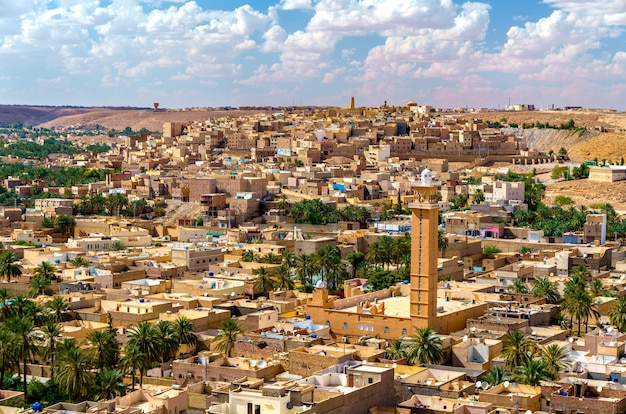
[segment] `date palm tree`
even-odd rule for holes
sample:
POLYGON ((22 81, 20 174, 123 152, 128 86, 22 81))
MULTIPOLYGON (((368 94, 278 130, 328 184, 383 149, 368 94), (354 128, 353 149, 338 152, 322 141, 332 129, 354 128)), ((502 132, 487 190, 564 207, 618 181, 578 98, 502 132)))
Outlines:
POLYGON ((562 347, 556 344, 550 344, 540 350, 539 356, 545 363, 545 368, 550 375, 550 379, 554 380, 558 379, 558 373, 562 370, 569 366, 569 362, 567 360, 567 351, 562 347))
POLYGON ((71 306, 69 302, 64 298, 57 296, 51 301, 46 305, 48 312, 49 317, 52 321, 57 322, 62 322, 67 321, 71 319, 71 306))
POLYGON ((70 265, 75 268, 78 268, 85 267, 89 266, 90 262, 89 260, 82 256, 78 256, 76 257, 70 261, 70 265))
POLYGON ((106 367, 99 371, 96 375, 95 383, 96 385, 95 391, 93 396, 95 400, 109 400, 119 396, 123 396, 126 392, 126 386, 123 381, 123 375, 121 369, 106 367))
POLYGON ((160 358, 161 363, 163 363, 170 360, 173 355, 175 355, 180 344, 176 332, 172 323, 168 321, 159 321, 156 325, 156 334, 159 348, 161 353, 160 358))
POLYGON ((536 359, 530 358, 521 365, 515 368, 514 373, 515 378, 519 383, 534 386, 538 386, 541 381, 545 381, 550 379, 551 375, 548 370, 545 361, 540 358, 536 359))
POLYGON ((385 358, 392 360, 398 360, 404 358, 407 354, 407 347, 404 343, 403 338, 398 338, 390 343, 385 349, 385 358))
POLYGON ((192 321, 188 317, 181 316, 175 320, 173 325, 179 344, 184 345, 192 346, 196 345, 197 341, 197 337, 195 333, 195 327, 192 321))
POLYGON ((51 280, 41 275, 34 275, 29 282, 29 286, 30 288, 28 293, 29 297, 34 298, 41 295, 52 295, 51 280))
MULTIPOLYGON (((139 372, 141 376, 148 367, 147 360, 145 355, 136 344, 128 343, 124 349, 124 356, 121 358, 120 365, 122 372, 131 374, 131 390, 134 391, 136 382, 136 373, 139 372)), ((142 379, 140 379, 140 380, 142 384, 142 379)))
POLYGON ((503 340, 503 347, 502 354, 505 359, 505 365, 508 370, 512 372, 517 367, 525 364, 528 360, 532 358, 536 350, 536 347, 534 342, 520 331, 516 330, 506 335, 503 340))
POLYGON ((505 367, 501 366, 492 366, 485 376, 481 380, 486 382, 492 386, 500 384, 511 379, 511 378, 505 367))
POLYGON ((11 300, 12 294, 5 288, 0 288, 0 322, 2 322, 9 318, 11 311, 11 300))
POLYGON ((6 278, 6 282, 10 282, 11 278, 19 277, 22 273, 21 266, 17 257, 14 252, 6 251, 0 254, 0 276, 6 278))
POLYGON ((38 276, 50 280, 54 279, 56 275, 56 268, 50 263, 46 261, 44 261, 34 269, 34 276, 38 276))
POLYGON ((271 274, 267 270, 264 266, 254 270, 253 272, 256 276, 254 283, 253 288, 255 292, 260 292, 261 295, 267 295, 267 293, 274 290, 275 284, 271 274))
POLYGON ((614 326, 621 332, 626 332, 626 297, 619 297, 613 305, 609 310, 608 315, 610 320, 610 324, 614 326))
POLYGON ((65 392, 73 402, 77 402, 81 401, 81 397, 86 396, 93 385, 95 381, 95 375, 91 369, 91 360, 88 354, 79 347, 74 347, 59 355, 56 367, 55 380, 61 390, 65 392))
POLYGON ((275 270, 274 274, 275 278, 275 289, 280 290, 292 290, 295 288, 295 284, 292 278, 291 271, 289 267, 284 262, 279 268, 275 270))
POLYGON ((232 319, 228 319, 222 323, 218 330, 218 334, 213 338, 212 342, 215 342, 215 349, 223 353, 227 357, 229 357, 236 341, 238 335, 243 333, 244 331, 243 327, 236 320, 232 319))
POLYGON ((424 328, 416 328, 416 333, 412 337, 413 342, 410 346, 407 352, 407 362, 411 365, 417 365, 425 363, 436 364, 440 362, 443 356, 442 343, 441 338, 437 336, 434 330, 429 327, 424 328))
POLYGON ((545 276, 538 276, 533 282, 532 288, 531 292, 534 297, 545 297, 548 304, 557 304, 561 301, 561 297, 555 284, 551 282, 549 278, 545 276))
POLYGON ((350 252, 346 257, 347 260, 350 264, 352 268, 352 277, 355 278, 357 269, 365 262, 365 256, 362 252, 358 251, 353 251, 355 252, 350 252))
POLYGON ((71 216, 60 214, 55 218, 54 223, 55 227, 60 230, 59 231, 64 238, 68 237, 73 233, 75 226, 76 228, 76 223, 75 219, 71 216))
POLYGON ((43 336, 40 346, 40 355, 44 360, 50 360, 50 364, 52 369, 51 377, 53 379, 55 358, 57 350, 57 346, 60 340, 60 337, 62 333, 62 329, 60 325, 53 322, 49 321, 40 328, 43 336))
POLYGON ((5 322, 5 325, 8 330, 13 333, 16 339, 17 345, 16 351, 19 359, 22 363, 23 379, 24 399, 27 400, 27 377, 26 368, 28 360, 35 349, 34 344, 34 336, 31 334, 34 328, 33 322, 28 318, 17 316, 13 316, 5 322))
POLYGON ((3 326, 0 326, 0 380, 4 378, 4 374, 8 371, 11 372, 17 365, 19 361, 19 357, 17 352, 19 345, 19 343, 13 332, 10 331, 3 326))
POLYGON ((159 337, 155 326, 148 322, 140 322, 140 323, 128 331, 128 335, 129 339, 128 344, 132 344, 137 346, 146 359, 146 365, 141 372, 140 383, 141 388, 143 384, 143 377, 148 367, 155 361, 159 360, 159 343, 158 341, 159 337))
POLYGON ((101 370, 105 368, 111 368, 116 366, 118 362, 120 345, 116 338, 114 333, 109 331, 92 331, 87 334, 86 340, 91 359, 96 369, 101 370))
POLYGON ((302 286, 312 285, 313 281, 313 278, 318 272, 317 266, 313 256, 311 255, 303 254, 298 256, 296 260, 295 273, 302 286))
POLYGON ((449 246, 449 241, 446 233, 445 230, 438 229, 438 249, 441 253, 442 257, 445 257, 445 252, 446 250, 449 246))
POLYGON ((528 288, 526 284, 520 279, 514 279, 513 283, 509 289, 509 291, 513 293, 524 294, 528 293, 528 288))

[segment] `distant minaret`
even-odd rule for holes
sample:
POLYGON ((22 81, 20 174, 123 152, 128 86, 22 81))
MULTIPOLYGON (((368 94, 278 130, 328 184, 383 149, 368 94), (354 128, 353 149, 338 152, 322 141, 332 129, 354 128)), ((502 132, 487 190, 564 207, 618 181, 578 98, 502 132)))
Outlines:
POLYGON ((352 96, 350 102, 350 108, 348 109, 355 109, 355 100, 354 96, 352 96))
POLYGON ((432 184, 432 172, 426 168, 421 174, 422 184, 414 189, 418 196, 418 201, 409 205, 412 212, 411 253, 410 290, 410 309, 411 325, 418 328, 431 327, 437 331, 439 327, 437 319, 437 293, 438 271, 437 265, 438 245, 438 205, 437 194, 438 188, 432 184))

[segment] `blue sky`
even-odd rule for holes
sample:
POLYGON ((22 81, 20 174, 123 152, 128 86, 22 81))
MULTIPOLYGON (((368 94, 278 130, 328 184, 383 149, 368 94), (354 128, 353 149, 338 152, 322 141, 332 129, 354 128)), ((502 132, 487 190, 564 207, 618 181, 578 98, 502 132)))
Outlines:
POLYGON ((626 1, 620 0, 496 0, 464 2, 456 0, 198 0, 194 1, 136 0, 0 0, 0 104, 21 104, 101 106, 149 106, 156 101, 166 108, 205 106, 282 105, 347 105, 351 96, 355 96, 357 105, 403 104, 410 100, 439 107, 502 107, 508 103, 531 103, 540 108, 568 105, 626 110, 626 1))

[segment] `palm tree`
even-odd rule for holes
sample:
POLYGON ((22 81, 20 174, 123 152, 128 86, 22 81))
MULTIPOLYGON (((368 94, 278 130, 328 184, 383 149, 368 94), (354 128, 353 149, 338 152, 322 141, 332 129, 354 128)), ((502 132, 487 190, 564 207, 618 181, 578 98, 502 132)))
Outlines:
POLYGON ((295 272, 296 276, 299 280, 302 286, 312 285, 313 277, 317 274, 318 270, 313 256, 311 255, 303 254, 298 256, 296 260, 295 272))
POLYGON ((284 252, 282 255, 282 263, 286 264, 286 266, 290 269, 294 268, 296 265, 297 256, 292 252, 284 252))
POLYGON ((0 254, 0 276, 6 278, 7 282, 10 282, 11 278, 18 277, 22 275, 21 266, 19 260, 14 252, 6 251, 0 254))
POLYGON ((275 280, 275 289, 280 290, 292 290, 295 288, 295 284, 291 276, 291 271, 289 267, 284 263, 274 272, 275 280))
MULTIPOLYGON (((41 346, 40 354, 44 361, 49 359, 51 367, 54 370, 55 354, 56 356, 57 344, 59 343, 60 337, 63 331, 60 325, 50 321, 41 327, 43 335, 41 346)), ((51 372, 53 376, 54 371, 51 372)))
POLYGON ((520 279, 514 279, 513 283, 509 289, 509 291, 513 293, 524 294, 528 293, 528 288, 524 282, 520 279))
POLYGON ((91 361, 89 355, 80 348, 75 347, 59 355, 56 368, 55 377, 55 381, 59 386, 69 397, 71 401, 79 402, 83 396, 86 396, 94 383, 95 379, 95 375, 91 369, 91 361))
POLYGON ((92 331, 87 334, 86 338, 91 358, 96 369, 101 370, 107 367, 111 368, 117 365, 119 358, 119 351, 120 345, 116 338, 114 333, 109 331, 92 331))
POLYGON ((87 267, 90 263, 91 262, 84 257, 82 256, 78 256, 76 257, 70 261, 70 265, 75 268, 87 267))
POLYGON ((56 275, 56 269, 53 265, 46 261, 42 261, 34 270, 34 276, 38 276, 50 280, 54 279, 56 275))
POLYGON ((610 324, 614 326, 621 332, 626 332, 626 297, 619 297, 613 305, 609 310, 608 315, 610 320, 610 324))
POLYGON ((123 381, 123 375, 120 369, 106 367, 97 373, 95 382, 96 384, 96 388, 93 396, 95 400, 109 400, 119 396, 123 396, 126 392, 126 386, 123 381))
POLYGON ((29 297, 34 298, 41 295, 52 295, 51 280, 42 275, 35 275, 29 282, 29 286, 30 288, 29 293, 29 297))
POLYGON ((557 304, 561 301, 561 297, 554 283, 552 283, 548 277, 544 276, 538 276, 533 282, 532 288, 531 292, 534 297, 545 297, 548 304, 557 304))
POLYGON ((535 343, 520 331, 516 330, 506 335, 503 340, 503 349, 502 354, 505 359, 505 366, 512 373, 515 367, 523 365, 530 359, 532 359, 536 349, 535 343))
POLYGON ((27 400, 27 381, 26 366, 29 358, 34 349, 34 338, 31 334, 35 325, 33 323, 30 319, 18 316, 13 316, 5 322, 6 328, 14 334, 17 341, 18 346, 16 349, 19 360, 21 360, 23 369, 23 379, 24 399, 27 400))
POLYGON ((591 274, 588 268, 584 265, 580 265, 570 271, 570 276, 573 277, 577 276, 584 280, 586 282, 590 280, 591 274))
POLYGON ((9 315, 18 317, 23 318, 27 317, 29 312, 29 308, 33 301, 22 294, 19 294, 12 298, 11 304, 9 308, 9 315))
POLYGON ((238 335, 244 333, 244 329, 236 320, 232 319, 228 319, 222 323, 218 330, 218 334, 211 341, 216 343, 215 350, 222 352, 226 357, 229 357, 232 349, 236 341, 238 335))
POLYGON ((73 231, 76 226, 76 220, 71 216, 62 214, 55 217, 54 224, 64 238, 68 237, 73 231))
POLYGON ((180 344, 177 337, 176 332, 172 323, 168 321, 159 321, 156 325, 156 330, 158 345, 161 353, 160 358, 161 363, 163 363, 170 360, 172 356, 176 354, 180 344))
POLYGON ((10 292, 5 288, 0 288, 0 322, 5 321, 9 317, 11 309, 10 308, 10 300, 12 296, 10 292))
POLYGON ((281 257, 276 255, 276 254, 270 252, 263 256, 261 260, 262 263, 271 264, 277 264, 281 262, 281 257))
POLYGON ((347 254, 346 258, 347 260, 350 264, 352 268, 352 277, 355 278, 357 269, 358 268, 365 262, 365 256, 362 252, 358 251, 354 251, 347 254))
POLYGON ((57 296, 51 301, 46 305, 48 309, 49 313, 49 317, 52 321, 57 322, 63 322, 71 319, 71 306, 69 302, 65 299, 57 296))
POLYGON ((443 230, 439 229, 438 232, 438 250, 441 251, 442 257, 444 257, 446 249, 449 247, 449 240, 448 240, 446 232, 443 230))
POLYGON ((129 339, 128 344, 132 344, 137 346, 146 359, 146 366, 141 372, 140 385, 142 388, 143 382, 143 377, 147 368, 153 362, 159 360, 159 352, 158 333, 154 325, 148 322, 140 322, 138 325, 129 330, 128 335, 129 339))
POLYGON ((385 349, 385 358, 392 360, 398 360, 406 357, 407 353, 407 348, 402 338, 398 338, 390 343, 385 349))
POLYGON ((592 298, 594 298, 602 296, 606 296, 608 292, 607 288, 603 285, 602 280, 598 279, 591 281, 588 283, 589 293, 590 294, 592 298))
POLYGON ((136 378, 135 374, 139 371, 141 376, 148 367, 147 361, 145 355, 136 344, 128 343, 125 348, 123 358, 121 358, 120 365, 123 373, 130 373, 132 380, 132 385, 131 390, 135 391, 136 378))
POLYGON ((476 189, 472 196, 472 200, 474 204, 480 204, 485 201, 485 196, 482 189, 478 188, 479 189, 476 189))
POLYGON ((192 346, 196 345, 197 341, 197 337, 195 333, 195 327, 192 321, 188 317, 181 316, 174 321, 174 329, 179 343, 181 344, 192 346))
POLYGON ((0 380, 4 379, 4 375, 7 371, 11 372, 17 365, 19 361, 19 357, 16 351, 19 349, 19 342, 13 333, 2 326, 0 326, 0 380))
POLYGON ((530 358, 521 365, 517 366, 514 372, 515 378, 519 383, 534 386, 538 386, 541 381, 545 381, 550 379, 551 375, 548 371, 544 360, 540 358, 536 359, 530 358))
POLYGON ((242 254, 242 259, 240 259, 244 262, 259 262, 260 260, 259 256, 253 251, 252 250, 248 250, 242 254))
MULTIPOLYGON (((316 254, 319 267, 322 273, 322 277, 325 277, 327 286, 336 288, 338 284, 338 280, 343 268, 345 272, 345 265, 341 260, 341 253, 338 247, 333 245, 325 245, 316 254)), ((390 240, 392 239, 387 236, 382 236, 381 239, 386 237, 390 240)))
POLYGON ((501 366, 492 366, 485 376, 483 376, 481 380, 486 382, 492 386, 500 384, 511 379, 505 367, 501 366))
POLYGON ((259 292, 261 295, 265 295, 269 292, 274 290, 274 281, 269 273, 265 267, 261 267, 252 271, 256 276, 254 283, 253 288, 255 292, 259 292))
POLYGON ((443 356, 442 343, 441 338, 437 336, 434 330, 429 327, 424 328, 416 328, 416 334, 412 336, 413 343, 410 346, 407 352, 407 362, 411 365, 417 365, 425 363, 436 364, 440 362, 443 356))
POLYGON ((569 366, 569 362, 567 360, 567 353, 566 349, 556 344, 550 344, 540 350, 539 355, 545 364, 545 368, 550 375, 550 379, 554 380, 558 379, 558 373, 562 370, 569 366))

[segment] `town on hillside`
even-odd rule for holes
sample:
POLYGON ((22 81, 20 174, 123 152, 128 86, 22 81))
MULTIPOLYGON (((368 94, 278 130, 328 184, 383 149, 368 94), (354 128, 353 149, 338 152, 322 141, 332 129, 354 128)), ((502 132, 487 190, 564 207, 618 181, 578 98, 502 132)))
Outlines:
MULTIPOLYGON (((549 188, 570 183, 600 187, 626 180, 624 159, 571 160, 566 137, 609 133, 607 126, 577 126, 575 107, 568 122, 516 123, 486 111, 446 111, 409 101, 405 106, 357 107, 353 98, 346 108, 276 108, 188 122, 167 121, 159 131, 118 130, 80 125, 47 128, 17 123, 0 128, 0 414, 271 414, 309 413, 368 414, 626 414, 626 219, 607 197, 582 206, 567 192, 546 198, 549 188), (564 138, 551 149, 532 147, 539 129, 564 138)), ((534 118, 534 105, 512 105, 507 110, 534 118)))

